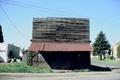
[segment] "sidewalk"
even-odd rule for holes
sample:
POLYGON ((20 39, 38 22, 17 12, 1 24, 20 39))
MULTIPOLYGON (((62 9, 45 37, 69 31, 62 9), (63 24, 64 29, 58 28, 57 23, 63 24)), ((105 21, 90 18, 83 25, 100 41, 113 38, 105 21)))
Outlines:
POLYGON ((80 73, 76 72, 78 73, 0 73, 0 80, 120 80, 120 75, 119 77, 120 74, 119 73, 107 72, 78 72, 80 73))

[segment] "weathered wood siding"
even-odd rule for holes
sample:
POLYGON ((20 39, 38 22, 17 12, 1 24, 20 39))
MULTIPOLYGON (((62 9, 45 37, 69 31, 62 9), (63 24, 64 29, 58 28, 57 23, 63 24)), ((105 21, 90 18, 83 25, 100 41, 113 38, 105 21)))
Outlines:
POLYGON ((88 43, 90 42, 89 35, 89 19, 79 18, 58 18, 53 17, 49 18, 34 18, 33 21, 33 32, 32 41, 50 42, 75 42, 84 43, 88 43))

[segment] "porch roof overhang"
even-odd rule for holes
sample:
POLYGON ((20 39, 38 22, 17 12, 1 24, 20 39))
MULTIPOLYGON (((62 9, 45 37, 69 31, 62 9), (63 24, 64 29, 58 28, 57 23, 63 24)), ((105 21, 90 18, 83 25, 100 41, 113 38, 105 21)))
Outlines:
POLYGON ((84 43, 63 43, 49 42, 32 42, 29 48, 29 51, 36 51, 34 52, 43 51, 90 51, 91 52, 93 50, 91 45, 87 43, 86 44, 84 43))

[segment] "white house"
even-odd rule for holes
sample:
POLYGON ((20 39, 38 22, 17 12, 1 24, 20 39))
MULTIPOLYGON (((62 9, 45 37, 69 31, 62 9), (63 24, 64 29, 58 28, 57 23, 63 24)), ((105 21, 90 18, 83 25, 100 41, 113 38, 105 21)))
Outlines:
POLYGON ((19 58, 20 48, 14 45, 6 43, 0 43, 0 62, 8 62, 9 59, 14 58, 19 58))
POLYGON ((118 43, 113 44, 112 48, 113 50, 113 57, 114 55, 115 59, 119 60, 117 59, 120 59, 120 52, 118 52, 118 47, 120 46, 120 42, 116 42, 118 43))

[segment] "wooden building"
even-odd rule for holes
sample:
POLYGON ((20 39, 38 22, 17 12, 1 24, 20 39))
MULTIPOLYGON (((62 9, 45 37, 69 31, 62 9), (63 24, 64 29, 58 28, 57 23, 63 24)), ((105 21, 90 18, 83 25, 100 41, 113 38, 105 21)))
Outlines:
POLYGON ((52 17, 49 17, 45 18, 34 18, 33 21, 33 29, 32 42, 30 46, 29 51, 32 52, 33 56, 32 63, 34 65, 46 67, 50 67, 53 69, 76 69, 85 68, 89 66, 90 64, 90 52, 92 51, 92 47, 90 45, 90 40, 89 23, 89 19, 85 18, 66 18, 52 17))

